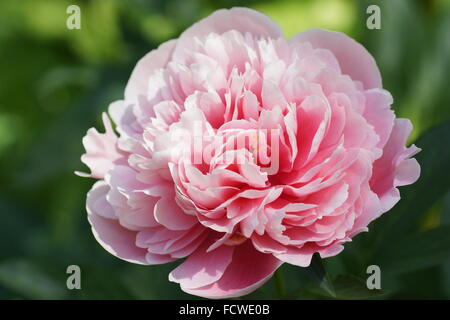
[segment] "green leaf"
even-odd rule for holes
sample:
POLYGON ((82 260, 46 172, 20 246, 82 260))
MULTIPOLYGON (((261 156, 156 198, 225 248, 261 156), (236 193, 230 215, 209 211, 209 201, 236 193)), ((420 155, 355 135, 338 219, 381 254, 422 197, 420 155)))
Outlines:
POLYGON ((339 275, 334 279, 333 283, 335 290, 336 294, 336 298, 341 299, 352 299, 350 300, 358 299, 362 299, 379 298, 384 296, 388 293, 384 290, 380 289, 368 289, 365 281, 355 276, 351 275, 339 275))
POLYGON ((388 248, 384 252, 380 257, 382 269, 394 274, 409 272, 421 269, 442 263, 450 260, 450 226, 442 226, 429 230, 411 235, 394 243, 388 248))
MULTIPOLYGON (((79 299, 107 299, 114 300, 121 299, 119 300, 135 299, 137 298, 123 282, 121 271, 125 273, 125 267, 121 270, 117 269, 112 266, 104 265, 84 264, 80 266, 82 271, 81 290, 74 290, 79 299)), ((119 264, 126 267, 127 266, 120 261, 119 264)))
POLYGON ((14 261, 5 261, 0 264, 0 284, 3 286, 25 298, 32 299, 61 299, 65 297, 67 293, 66 285, 65 282, 59 283, 55 281, 30 262, 19 260, 14 261))
POLYGON ((380 289, 369 289, 363 279, 350 274, 344 274, 334 277, 330 283, 332 284, 333 292, 333 296, 322 288, 308 286, 303 288, 300 288, 287 297, 289 298, 331 298, 345 300, 362 300, 374 298, 380 298, 387 295, 388 291, 380 289))
POLYGON ((336 297, 335 289, 334 288, 330 277, 325 268, 319 255, 316 253, 313 257, 310 265, 307 269, 312 277, 326 293, 332 297, 336 297))

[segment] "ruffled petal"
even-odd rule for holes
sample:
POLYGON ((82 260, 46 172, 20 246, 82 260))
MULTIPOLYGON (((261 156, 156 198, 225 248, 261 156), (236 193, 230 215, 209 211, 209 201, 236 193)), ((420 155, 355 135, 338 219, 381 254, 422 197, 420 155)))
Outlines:
POLYGON ((112 128, 111 123, 106 113, 103 113, 102 117, 106 132, 102 134, 100 133, 94 128, 89 129, 86 135, 83 139, 83 144, 87 153, 82 155, 81 160, 84 163, 90 168, 91 172, 90 174, 80 172, 76 172, 77 175, 86 177, 90 177, 99 179, 103 179, 105 175, 114 165, 114 164, 126 162, 124 155, 117 147, 117 137, 112 128))
POLYGON ((420 167, 416 160, 409 158, 421 150, 413 145, 407 149, 405 145, 408 137, 412 130, 412 125, 410 121, 406 119, 396 119, 392 132, 384 148, 382 157, 375 161, 373 168, 373 174, 370 183, 372 189, 380 198, 384 211, 390 210, 400 199, 400 193, 396 187, 414 183, 420 177, 420 167))
POLYGON ((374 59, 368 51, 360 44, 343 33, 318 29, 310 29, 297 34, 289 40, 292 42, 309 42, 315 48, 321 48, 330 50, 337 59, 343 73, 348 75, 354 80, 362 81, 365 89, 378 88, 382 88, 382 82, 380 72, 374 59))
POLYGON ((87 194, 87 204, 86 208, 88 213, 88 220, 91 225, 93 233, 96 239, 102 246, 105 250, 119 258, 133 263, 142 264, 148 264, 146 258, 147 250, 140 248, 135 245, 136 233, 123 227, 119 224, 118 220, 105 218, 107 214, 104 212, 108 212, 112 209, 105 199, 109 188, 104 181, 98 181, 87 194), (98 203, 103 203, 105 206, 99 206, 98 203))
POLYGON ((165 67, 171 56, 173 50, 177 41, 175 40, 170 40, 160 45, 157 49, 153 50, 141 58, 133 70, 125 89, 125 100, 133 102, 137 100, 139 95, 146 95, 148 90, 148 81, 153 72, 161 68, 165 67))

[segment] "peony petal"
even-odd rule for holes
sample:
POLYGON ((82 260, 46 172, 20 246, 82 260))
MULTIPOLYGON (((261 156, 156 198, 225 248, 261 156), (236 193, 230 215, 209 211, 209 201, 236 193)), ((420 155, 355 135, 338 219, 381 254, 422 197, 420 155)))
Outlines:
POLYGON ((284 262, 302 267, 307 267, 310 265, 313 254, 318 250, 315 246, 311 247, 306 245, 298 249, 299 248, 289 247, 287 248, 286 252, 282 253, 274 253, 274 256, 284 262))
POLYGON ((117 147, 117 137, 112 128, 111 123, 106 113, 103 113, 102 118, 106 131, 102 134, 100 133, 94 128, 89 129, 86 135, 83 139, 83 144, 87 153, 82 155, 81 160, 84 163, 90 168, 92 174, 85 174, 76 172, 77 175, 101 179, 103 179, 106 173, 117 163, 121 163, 125 162, 124 155, 117 147))
POLYGON ((134 263, 141 264, 148 264, 148 263, 145 257, 147 252, 145 249, 139 248, 135 245, 136 233, 121 226, 117 220, 103 218, 104 214, 100 214, 98 210, 109 210, 111 209, 106 207, 102 209, 94 205, 95 204, 99 203, 99 197, 106 197, 106 193, 102 192, 100 194, 97 189, 104 189, 107 184, 103 181, 98 181, 87 194, 87 205, 88 219, 91 225, 93 233, 97 241, 102 245, 105 250, 121 259, 134 263))
POLYGON ((354 80, 362 81, 365 89, 378 88, 382 88, 382 82, 380 72, 374 59, 366 49, 360 44, 343 33, 318 29, 311 29, 299 33, 289 40, 293 43, 309 42, 315 48, 321 48, 330 50, 336 57, 343 73, 348 75, 354 80))
POLYGON ((404 186, 412 184, 417 181, 420 175, 421 168, 419 164, 416 159, 407 159, 402 161, 397 168, 394 182, 395 186, 404 186))
POLYGON ((374 126, 376 132, 380 139, 377 146, 383 148, 387 141, 393 128, 395 116, 394 112, 390 108, 391 104, 393 103, 393 99, 390 93, 385 90, 379 89, 372 89, 365 92, 366 100, 366 106, 364 112, 364 117, 367 119, 368 123, 374 126))
POLYGON ((243 34, 249 33, 256 37, 273 38, 279 38, 283 36, 282 31, 278 24, 265 15, 257 11, 248 8, 234 7, 236 8, 218 10, 193 25, 181 34, 176 50, 180 50, 185 44, 191 42, 193 37, 202 37, 211 33, 222 34, 231 30, 236 30, 243 34))
POLYGON ((194 226, 198 221, 196 217, 191 215, 186 214, 176 203, 175 200, 168 197, 164 197, 157 202, 155 206, 154 213, 155 218, 159 223, 163 225, 167 228, 171 230, 185 230, 190 228, 194 226))
POLYGON ((244 243, 236 247, 234 251, 232 260, 219 280, 213 283, 202 287, 187 288, 182 286, 183 290, 188 293, 207 298, 231 298, 244 295, 254 291, 268 281, 279 266, 283 263, 271 255, 262 253, 256 250, 249 240, 244 243))
POLYGON ((189 289, 201 287, 212 283, 220 279, 230 263, 231 263, 234 249, 232 246, 222 246, 212 251, 207 252, 210 243, 206 242, 192 254, 181 264, 169 274, 169 279, 170 281, 179 283, 183 289, 189 289))
POLYGON ((175 261, 178 259, 172 257, 168 255, 158 255, 160 254, 147 253, 146 256, 146 261, 151 265, 163 264, 175 261))
POLYGON ((88 194, 88 204, 91 211, 95 213, 104 218, 111 219, 118 219, 114 209, 108 201, 107 202, 106 196, 110 189, 109 185, 105 183, 100 183, 100 180, 96 185, 96 187, 91 189, 88 194))
POLYGON ((396 119, 392 132, 384 148, 382 157, 376 160, 373 166, 373 174, 370 183, 371 188, 380 198, 384 211, 390 210, 400 199, 400 194, 396 187, 414 183, 420 175, 420 167, 416 161, 408 161, 408 158, 421 150, 414 146, 414 145, 407 149, 405 146, 407 139, 412 130, 412 125, 410 121, 406 119, 396 119))
POLYGON ((148 81, 153 72, 158 69, 165 67, 171 56, 173 50, 177 41, 175 40, 170 40, 160 45, 157 49, 153 50, 140 59, 133 71, 125 89, 125 100, 133 102, 137 101, 139 95, 147 95, 148 85, 148 81))

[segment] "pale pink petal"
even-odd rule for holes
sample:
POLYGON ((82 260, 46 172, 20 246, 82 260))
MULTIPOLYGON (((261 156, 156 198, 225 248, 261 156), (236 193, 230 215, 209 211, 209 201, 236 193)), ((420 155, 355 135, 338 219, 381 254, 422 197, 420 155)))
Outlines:
POLYGON ((110 189, 109 185, 103 182, 99 181, 91 189, 88 193, 88 204, 91 211, 95 213, 104 218, 111 219, 117 219, 117 214, 116 216, 115 210, 112 206, 107 200, 106 196, 110 189))
POLYGON ((195 225, 198 221, 196 217, 191 215, 186 214, 176 203, 174 199, 170 199, 169 197, 164 197, 159 200, 155 205, 154 214, 155 218, 158 222, 166 227, 171 230, 185 230, 190 228, 195 225))
POLYGON ((244 34, 247 32, 257 37, 272 38, 277 38, 282 37, 282 31, 278 24, 277 24, 265 15, 257 11, 247 8, 234 7, 236 8, 218 10, 202 20, 196 23, 181 34, 177 48, 177 50, 181 50, 184 45, 194 37, 200 37, 205 36, 211 33, 222 34, 230 30, 236 30, 244 34))
POLYGON ((174 258, 173 258, 169 255, 162 255, 151 253, 150 252, 146 254, 145 258, 148 264, 153 265, 163 264, 175 261, 176 260, 178 259, 174 258))
POLYGON ((102 134, 93 128, 89 129, 86 135, 83 139, 83 144, 86 150, 86 153, 82 155, 81 160, 84 163, 90 168, 91 174, 76 173, 82 176, 86 176, 99 179, 103 179, 106 173, 117 163, 122 163, 126 161, 122 152, 117 147, 117 137, 113 130, 109 119, 105 112, 102 117, 106 132, 102 134))
POLYGON ((306 267, 310 265, 313 254, 318 250, 315 246, 310 246, 306 245, 300 248, 288 247, 286 252, 282 253, 274 253, 275 257, 284 262, 302 267, 306 267))
POLYGON ((365 108, 364 115, 368 122, 369 123, 374 126, 376 132, 380 139, 377 147, 383 148, 388 140, 394 125, 395 114, 390 108, 393 101, 392 97, 390 93, 384 90, 380 89, 372 89, 365 92, 366 100, 366 104, 365 108))
POLYGON ((146 96, 148 91, 148 82, 151 75, 158 69, 165 67, 171 56, 173 50, 177 41, 175 40, 171 40, 162 44, 156 49, 150 52, 141 59, 140 59, 132 73, 125 89, 125 99, 132 102, 137 101, 139 95, 143 95, 146 96))
POLYGON ((169 279, 170 281, 179 283, 184 290, 205 286, 218 281, 223 275, 228 266, 232 261, 233 252, 235 248, 231 246, 222 246, 207 253, 208 243, 205 243, 189 256, 188 259, 181 264, 169 274, 169 279))
POLYGON ((396 187, 413 183, 417 180, 420 175, 420 167, 415 160, 409 162, 408 158, 421 149, 411 146, 408 150, 405 146, 406 141, 412 129, 412 125, 410 121, 406 119, 396 119, 392 132, 389 139, 384 148, 382 157, 374 163, 373 175, 370 182, 371 188, 379 196, 385 211, 391 209, 400 199, 400 195, 396 187))
POLYGON ((365 89, 377 88, 381 88, 382 85, 380 72, 374 59, 366 49, 360 44, 343 33, 318 29, 310 29, 299 33, 290 39, 291 43, 300 42, 309 42, 315 48, 322 48, 330 50, 337 59, 343 73, 348 75, 354 80, 361 81, 364 85, 365 89))
POLYGON ((252 236, 252 241, 255 248, 259 251, 266 254, 270 254, 275 253, 279 254, 283 253, 287 251, 286 247, 280 243, 270 237, 269 235, 265 234, 261 236, 257 234, 256 234, 252 236))
POLYGON ((401 162, 398 166, 396 172, 394 183, 395 186, 404 186, 412 184, 418 180, 420 175, 420 166, 416 159, 406 159, 401 162))
POLYGON ((111 210, 107 205, 103 208, 93 204, 98 204, 99 200, 98 197, 106 197, 106 194, 103 192, 99 194, 96 190, 105 187, 105 182, 99 180, 92 188, 87 197, 87 205, 88 219, 91 225, 93 233, 97 241, 110 253, 124 260, 135 263, 142 264, 148 264, 145 257, 147 250, 139 248, 135 245, 136 233, 121 226, 117 220, 104 218, 105 214, 104 213, 100 214, 99 212, 103 210, 111 210))

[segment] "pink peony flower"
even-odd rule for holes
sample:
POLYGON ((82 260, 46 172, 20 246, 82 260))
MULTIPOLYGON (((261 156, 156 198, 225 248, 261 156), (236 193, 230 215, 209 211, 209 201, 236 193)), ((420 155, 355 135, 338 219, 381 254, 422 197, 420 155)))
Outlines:
POLYGON ((393 101, 390 93, 383 89, 379 71, 373 58, 362 46, 342 33, 312 29, 285 40, 278 25, 262 14, 244 7, 216 12, 192 26, 176 40, 168 41, 142 58, 136 66, 126 87, 124 99, 110 104, 109 114, 116 124, 117 136, 104 113, 105 134, 90 128, 83 141, 86 151, 81 160, 91 169, 91 174, 78 174, 98 179, 87 195, 88 218, 96 239, 107 251, 124 260, 145 265, 160 264, 186 258, 169 276, 169 280, 178 283, 185 292, 202 297, 217 298, 235 297, 250 293, 269 279, 277 268, 284 262, 303 267, 308 266, 315 252, 324 258, 334 256, 343 250, 343 244, 367 229, 369 223, 393 207, 400 197, 397 187, 413 183, 420 175, 420 166, 412 156, 420 150, 414 146, 404 147, 412 128, 410 120, 396 118, 390 107, 393 101))

